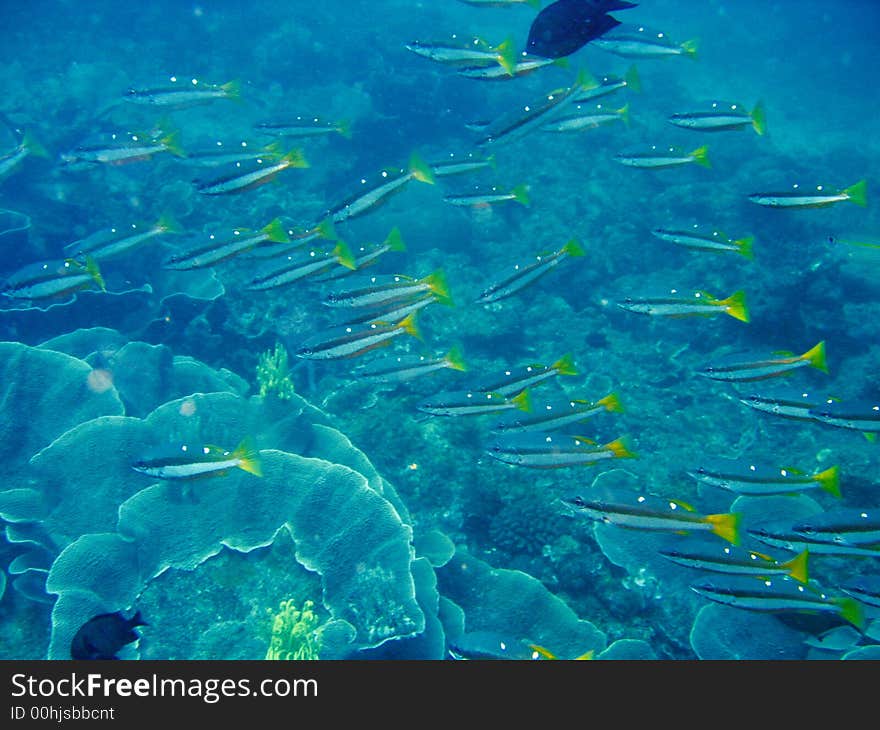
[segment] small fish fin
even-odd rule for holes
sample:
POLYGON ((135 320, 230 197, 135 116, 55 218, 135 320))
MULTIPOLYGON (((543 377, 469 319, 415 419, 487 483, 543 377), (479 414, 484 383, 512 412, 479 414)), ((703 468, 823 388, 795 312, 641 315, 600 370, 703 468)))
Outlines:
POLYGON ((438 269, 421 281, 429 286, 430 291, 437 297, 437 301, 441 303, 449 306, 453 305, 453 301, 450 295, 444 272, 442 269, 438 269))
POLYGON ((620 400, 619 396, 616 392, 612 392, 598 401, 597 400, 597 405, 603 405, 607 411, 621 413, 626 412, 620 400))
POLYGON ((604 445, 602 448, 611 451, 616 458, 638 458, 638 454, 631 450, 629 440, 625 435, 615 440, 604 445))
POLYGON ((530 412, 532 407, 531 404, 531 399, 528 387, 510 400, 510 402, 514 404, 518 409, 526 412, 530 412))
POLYGON ((839 606, 841 617, 856 627, 859 631, 863 631, 865 626, 865 619, 863 610, 860 603, 856 599, 845 597, 834 597, 830 601, 839 606))
POLYGON ((829 370, 826 363, 825 345, 825 341, 820 341, 819 343, 799 357, 799 359, 808 361, 812 367, 818 369, 824 373, 828 374, 829 370))
POLYGON ((629 127, 630 125, 629 107, 629 103, 625 103, 620 109, 616 110, 616 112, 626 126, 629 127))
POLYGON ((517 52, 512 38, 507 38, 494 49, 498 54, 498 62, 505 70, 509 76, 514 76, 515 72, 517 59, 516 60, 517 52))
POLYGON ((430 184, 435 184, 435 178, 432 168, 415 152, 410 156, 408 168, 413 178, 422 182, 430 184))
POLYGON ((287 162, 290 167, 299 168, 309 168, 310 166, 303 153, 299 148, 291 150, 281 158, 281 161, 287 162))
POLYGON ((788 570, 788 574, 803 584, 807 584, 809 579, 808 574, 808 559, 809 555, 808 550, 804 550, 794 558, 781 565, 788 570))
POLYGON ((558 375, 574 376, 580 374, 574 364, 573 356, 571 353, 567 353, 549 367, 556 370, 558 375))
POLYGON ((356 270, 357 266, 355 257, 347 243, 343 239, 338 239, 336 245, 332 251, 333 254, 341 265, 351 270, 356 270))
POLYGON ((635 92, 641 92, 642 90, 641 80, 635 65, 631 65, 626 72, 624 76, 624 80, 626 84, 626 88, 630 89, 635 92))
POLYGON ((464 361, 463 354, 460 346, 456 345, 449 350, 444 359, 448 368, 464 372, 468 370, 466 363, 464 361))
POLYGON ((133 617, 130 619, 128 621, 129 628, 134 628, 140 626, 147 626, 149 625, 143 618, 140 610, 137 610, 133 617))
POLYGON ((683 54, 689 58, 696 60, 698 56, 698 47, 699 43, 697 39, 685 40, 680 46, 683 54))
POLYGON ((867 189, 867 183, 864 179, 840 192, 845 195, 846 195, 848 199, 862 207, 867 207, 867 201, 866 197, 867 189))
POLYGON ((574 660, 593 660, 595 652, 595 650, 591 649, 574 658, 574 660))
POLYGON ((221 85, 220 88, 224 93, 225 97, 237 101, 241 101, 241 82, 238 80, 232 80, 221 85))
POLYGON ((689 153, 695 163, 707 168, 711 168, 711 163, 708 157, 708 147, 704 145, 689 153))
POLYGON ((510 191, 514 200, 524 206, 529 206, 530 203, 528 191, 528 186, 525 184, 521 184, 516 186, 510 191))
POLYGON ((560 252, 573 257, 585 256, 585 251, 583 247, 577 239, 572 238, 564 245, 560 252))
POLYGON ((578 443, 594 446, 598 445, 596 441, 587 437, 579 436, 575 436, 571 437, 578 443))
POLYGON ((723 307, 729 315, 741 321, 748 323, 750 318, 745 298, 745 291, 739 290, 724 300, 715 300, 713 303, 723 307))
POLYGON ((531 7, 535 9, 539 9, 541 8, 542 0, 526 0, 526 3, 531 7))
POLYGON ((497 168, 496 159, 495 154, 493 153, 487 156, 485 160, 493 170, 497 168))
POLYGON ((672 503, 685 510, 689 512, 696 512, 696 509, 689 503, 682 500, 668 500, 672 503))
POLYGON ((558 657, 552 652, 542 646, 538 646, 537 644, 529 644, 529 649, 535 652, 545 659, 558 659, 558 657))
POLYGON ((384 241, 384 245, 388 247, 388 250, 398 252, 405 251, 406 247, 399 227, 394 226, 384 241))
POLYGON ((337 122, 335 129, 343 138, 347 139, 351 139, 352 135, 351 128, 351 120, 345 119, 337 122))
POLYGON ((170 213, 162 214, 156 224, 156 228, 160 229, 163 233, 183 233, 184 229, 176 219, 170 213))
POLYGON ((178 157, 186 157, 187 155, 180 145, 179 139, 180 135, 178 130, 175 130, 162 137, 159 141, 162 146, 169 152, 178 157))
POLYGON ((420 331, 418 328, 416 320, 416 312, 412 312, 403 319, 397 323, 396 328, 404 329, 408 334, 419 339, 423 339, 420 331))
POLYGON ((263 476, 262 471, 260 452, 256 447, 252 437, 246 436, 239 444, 231 455, 239 460, 238 467, 247 472, 259 477, 263 476))
POLYGON ((752 125, 758 135, 764 135, 766 132, 766 122, 764 104, 760 101, 758 101, 750 114, 752 121, 752 125))
POLYGON ((740 513, 729 513, 725 514, 713 514, 705 517, 705 521, 712 526, 712 532, 729 542, 735 545, 740 543, 739 527, 740 517, 740 513))
POLYGON ((747 237, 733 241, 734 245, 737 245, 738 253, 750 260, 754 260, 753 245, 755 240, 755 236, 747 236, 747 237))
POLYGON ((30 130, 25 130, 20 144, 24 148, 28 150, 29 154, 41 157, 48 157, 48 152, 33 136, 30 130))
POLYGON ((260 230, 266 234, 268 240, 275 243, 287 243, 291 241, 284 226, 280 218, 277 217, 260 230))
POLYGON ((754 555, 768 562, 775 562, 773 558, 768 555, 754 550, 750 550, 750 555, 754 555))
POLYGON ((873 444, 877 441, 877 435, 876 433, 868 432, 863 432, 863 434, 866 440, 873 444))
POLYGON ((568 68, 570 65, 570 61, 568 57, 562 57, 553 59, 551 63, 561 68, 568 68))
POLYGON ((547 660, 556 660, 559 658, 547 649, 535 644, 528 644, 529 648, 531 649, 542 657, 547 660))

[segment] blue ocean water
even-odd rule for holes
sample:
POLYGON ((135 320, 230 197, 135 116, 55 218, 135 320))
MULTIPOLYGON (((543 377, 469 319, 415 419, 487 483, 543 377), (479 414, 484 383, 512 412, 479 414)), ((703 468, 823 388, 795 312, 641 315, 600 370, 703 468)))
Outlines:
POLYGON ((877 577, 880 542, 863 536, 859 555, 809 550, 809 611, 785 598, 769 612, 770 585, 752 608, 723 605, 689 589, 700 581, 726 586, 730 576, 670 562, 660 550, 724 548, 726 539, 699 526, 662 532, 603 523, 567 508, 562 498, 612 489, 631 496, 657 495, 698 517, 736 514, 739 543, 782 568, 800 552, 756 540, 756 528, 846 511, 874 521, 880 508, 875 406, 880 400, 880 227, 874 189, 879 155, 875 3, 646 1, 612 14, 626 26, 661 31, 673 49, 696 47, 696 57, 629 58, 588 43, 561 64, 494 81, 471 79, 406 47, 414 43, 523 48, 537 10, 529 6, 477 7, 459 1, 329 0, 322 3, 161 2, 130 8, 107 2, 37 2, 0 9, 4 30, 0 139, 0 273, 6 282, 0 315, 4 384, 0 655, 6 658, 68 658, 74 633, 96 614, 142 612, 141 640, 119 647, 122 658, 263 658, 275 644, 327 658, 432 658, 496 655, 531 658, 537 645, 560 658, 760 659, 876 656, 877 591, 855 604, 845 588, 877 577), (620 441, 637 457, 537 469, 501 462, 490 453, 498 414, 435 416, 420 406, 515 371, 551 369, 568 354, 573 367, 529 388, 534 414, 549 400, 594 402, 616 393, 624 412, 603 411, 563 431, 602 446, 620 441), (305 342, 327 342, 351 312, 326 306, 326 296, 399 274, 420 282, 440 270, 450 297, 418 312, 419 338, 372 314, 392 336, 358 355, 321 360, 298 356, 305 342), (333 237, 314 237, 269 259, 267 241, 213 266, 170 270, 167 257, 258 232, 276 218, 289 237, 306 236, 342 201, 408 173, 413 154, 432 166, 469 155, 493 164, 425 184, 413 176, 373 210, 335 220, 333 237), (520 119, 589 75, 624 77, 635 66, 640 82, 581 106, 629 117, 572 133, 536 130, 481 146, 482 125, 520 119), (841 497, 817 488, 750 497, 698 483, 687 473, 720 459, 813 475, 838 467, 841 497), (230 452, 248 438, 260 451, 262 477, 235 467, 182 485, 131 469, 136 462, 192 444, 215 444, 230 452), (808 366, 767 380, 729 384, 703 377, 699 370, 732 357, 748 361, 798 356, 824 341, 829 373, 808 366), (766 130, 693 131, 669 124, 670 115, 705 111, 714 100, 765 110, 766 130), (709 316, 644 316, 617 304, 682 294, 721 302, 744 291, 748 323, 717 307, 709 316), (839 404, 866 417, 856 428, 762 412, 740 401, 752 395, 839 404), (487 288, 575 239, 583 249, 509 297, 487 304, 476 300, 487 288), (776 209, 754 204, 749 195, 804 190, 835 194, 867 180, 866 206, 843 199, 818 208, 776 209), (458 347, 467 370, 442 365, 410 381, 376 382, 361 371, 397 356, 439 360, 458 347), (753 237, 753 258, 677 246, 652 234, 653 229, 695 230, 735 241, 753 237), (705 145, 710 164, 638 170, 615 159, 656 145, 686 156, 705 145), (203 186, 274 163, 298 149, 309 166, 289 166, 249 189, 209 196, 203 186), (327 271, 266 292, 248 287, 272 266, 329 256, 327 271), (154 231, 118 255, 96 256, 105 291, 79 251, 99 233, 117 240, 123 232, 154 231), (351 273, 335 261, 342 240, 357 254, 380 246, 396 226, 406 249, 385 251, 367 271, 351 273), (44 296, 34 290, 33 269, 82 277, 81 289, 44 296), (276 139, 258 125, 317 119, 325 133, 276 139), (191 106, 163 105, 156 90, 182 87, 218 94, 191 106), (84 161, 85 150, 135 144, 151 148, 126 160, 84 161), (445 197, 506 193, 526 185, 528 200, 452 205, 445 197), (261 161, 207 166, 202 152, 263 150, 261 161), (264 356, 278 345, 289 355, 269 388, 264 356), (317 649, 278 617, 307 627, 317 649), (129 90, 153 94, 153 103, 136 104, 129 90))

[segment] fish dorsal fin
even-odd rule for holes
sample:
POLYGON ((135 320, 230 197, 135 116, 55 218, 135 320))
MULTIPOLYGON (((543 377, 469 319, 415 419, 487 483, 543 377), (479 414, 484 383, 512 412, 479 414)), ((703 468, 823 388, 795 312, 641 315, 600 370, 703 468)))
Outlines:
POLYGON ((229 450, 214 444, 203 444, 202 451, 205 455, 218 456, 226 454, 232 454, 229 450))
POLYGON ((557 656, 545 648, 540 646, 536 644, 529 644, 528 647, 545 659, 550 660, 556 660, 557 656))
POLYGON ((762 559, 769 562, 776 562, 772 557, 768 555, 754 550, 750 550, 749 553, 762 559))

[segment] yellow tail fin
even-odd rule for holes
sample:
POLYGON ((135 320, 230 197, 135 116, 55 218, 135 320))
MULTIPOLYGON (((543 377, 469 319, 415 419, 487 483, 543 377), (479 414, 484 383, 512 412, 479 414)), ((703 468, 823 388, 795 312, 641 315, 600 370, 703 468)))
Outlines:
POLYGON ((406 250, 405 244, 398 226, 394 226, 386 238, 384 243, 388 248, 388 250, 400 252, 406 250))
POLYGON ((867 184, 866 180, 862 180, 857 183, 843 190, 842 193, 846 195, 848 199, 862 207, 867 207, 867 201, 866 197, 867 189, 867 184))
POLYGON ((808 584, 808 550, 804 550, 794 558, 787 562, 781 565, 788 570, 788 574, 803 584, 808 584))
POLYGON ((422 182, 430 184, 435 184, 435 179, 434 174, 431 168, 417 153, 413 153, 410 158, 408 168, 413 178, 422 182))
POLYGON ((617 393, 613 392, 596 402, 600 405, 604 406, 607 411, 620 413, 624 412, 624 408, 617 393))
POLYGON ((98 285, 102 291, 106 291, 106 285, 99 267, 97 260, 90 256, 86 256, 85 263, 86 270, 98 285))
POLYGON ((585 256, 585 251, 583 247, 577 239, 572 238, 565 244, 561 250, 561 252, 573 257, 585 256))
POLYGON ((755 236, 749 236, 732 242, 738 247, 738 253, 750 260, 754 260, 753 245, 755 240, 755 236))
POLYGON ((308 168, 310 165, 304 156, 302 150, 298 149, 293 149, 281 158, 284 162, 288 163, 288 166, 298 168, 308 168))
POLYGON ((681 44, 682 54, 696 61, 698 53, 698 41, 695 39, 685 41, 681 44))
POLYGON ((550 369, 556 370, 558 375, 567 375, 572 376, 580 374, 574 364, 572 353, 567 353, 560 358, 559 360, 552 364, 550 369))
POLYGON ((692 151, 690 155, 695 163, 707 168, 711 168, 711 163, 708 157, 708 147, 704 145, 692 151))
POLYGON ((174 131, 162 137, 159 141, 164 148, 164 149, 178 157, 186 157, 186 154, 180 145, 179 140, 179 131, 174 131))
POLYGON ((340 120, 336 126, 336 130, 340 135, 346 139, 351 139, 352 135, 351 130, 351 121, 347 120, 340 120))
POLYGON ((861 631, 863 631, 865 624, 865 618, 863 610, 860 603, 852 598, 843 598, 837 597, 830 600, 840 607, 840 616, 861 631))
POLYGON ((183 228, 172 215, 166 213, 161 216, 157 222, 155 227, 166 233, 183 233, 183 228))
POLYGON ((814 475, 812 479, 819 483, 822 489, 840 499, 842 495, 840 488, 839 473, 839 467, 835 465, 823 471, 814 475))
POLYGON ((247 472, 259 477, 263 476, 260 456, 260 452, 255 446, 251 437, 245 437, 239 444, 231 455, 239 460, 238 467, 247 472))
POLYGON ((515 404, 518 409, 527 412, 531 412, 531 397, 528 389, 525 389, 516 396, 510 399, 510 402, 515 404))
POLYGON ((514 76, 516 67, 516 50, 512 38, 508 38, 494 49, 498 52, 498 62, 505 70, 509 76, 514 76))
POLYGON ((735 545, 740 544, 739 527, 740 517, 739 513, 728 513, 724 514, 714 514, 705 516, 705 521, 712 526, 712 532, 729 542, 735 545))
POLYGON ((759 100, 751 113, 752 125, 758 135, 764 135, 766 131, 766 121, 763 103, 759 100))
POLYGON ((824 373, 828 374, 829 370, 826 363, 825 350, 825 342, 823 340, 799 357, 802 360, 808 361, 812 367, 818 369, 824 373))
POLYGON ((714 303, 724 308, 727 314, 739 320, 747 323, 751 320, 745 300, 745 291, 739 290, 727 298, 722 300, 715 300, 714 303))
POLYGON ((221 85, 220 87, 224 93, 225 97, 237 101, 241 101, 241 83, 237 80, 233 80, 221 85))
POLYGON ((641 82, 636 65, 631 65, 624 76, 624 80, 626 84, 626 88, 630 89, 635 92, 642 92, 642 87, 641 82))
POLYGON ((428 285, 431 292, 437 297, 437 301, 443 304, 449 305, 453 305, 453 303, 448 287, 443 269, 439 269, 434 272, 421 281, 428 285))
POLYGON ((637 454, 631 450, 629 443, 628 438, 624 436, 617 439, 602 446, 603 449, 611 451, 616 458, 638 458, 637 454))
POLYGON ((334 248, 332 253, 341 265, 351 270, 357 270, 357 265, 355 257, 350 248, 344 240, 338 239, 337 244, 334 248))
POLYGON ((448 368, 464 372, 468 369, 464 360, 462 350, 458 345, 452 347, 444 358, 448 368))
POLYGON ((528 191, 528 186, 525 184, 521 184, 514 187, 511 191, 514 200, 524 206, 530 206, 530 201, 528 191))
POLYGON ((403 329, 409 334, 418 339, 422 339, 421 333, 417 326, 416 317, 416 312, 412 312, 399 322, 397 323, 396 327, 403 329))
POLYGON ((267 236, 267 240, 276 243, 288 243, 290 239, 284 226, 280 218, 276 217, 272 221, 262 228, 262 232, 267 236))

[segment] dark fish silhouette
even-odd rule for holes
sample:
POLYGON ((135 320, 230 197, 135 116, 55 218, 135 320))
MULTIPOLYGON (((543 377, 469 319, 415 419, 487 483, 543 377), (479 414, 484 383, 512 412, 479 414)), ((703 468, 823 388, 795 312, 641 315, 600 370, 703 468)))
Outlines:
POLYGON ((544 8, 537 16, 531 26, 526 46, 527 53, 548 58, 558 58, 570 55, 588 43, 621 24, 607 12, 635 7, 636 3, 631 3, 624 0, 557 0, 544 8))
POLYGON ((139 635, 134 631, 135 627, 148 625, 142 618, 139 610, 131 619, 126 619, 120 612, 101 614, 89 619, 76 633, 71 643, 71 658, 77 660, 110 660, 117 659, 116 654, 122 647, 139 639, 139 635))

